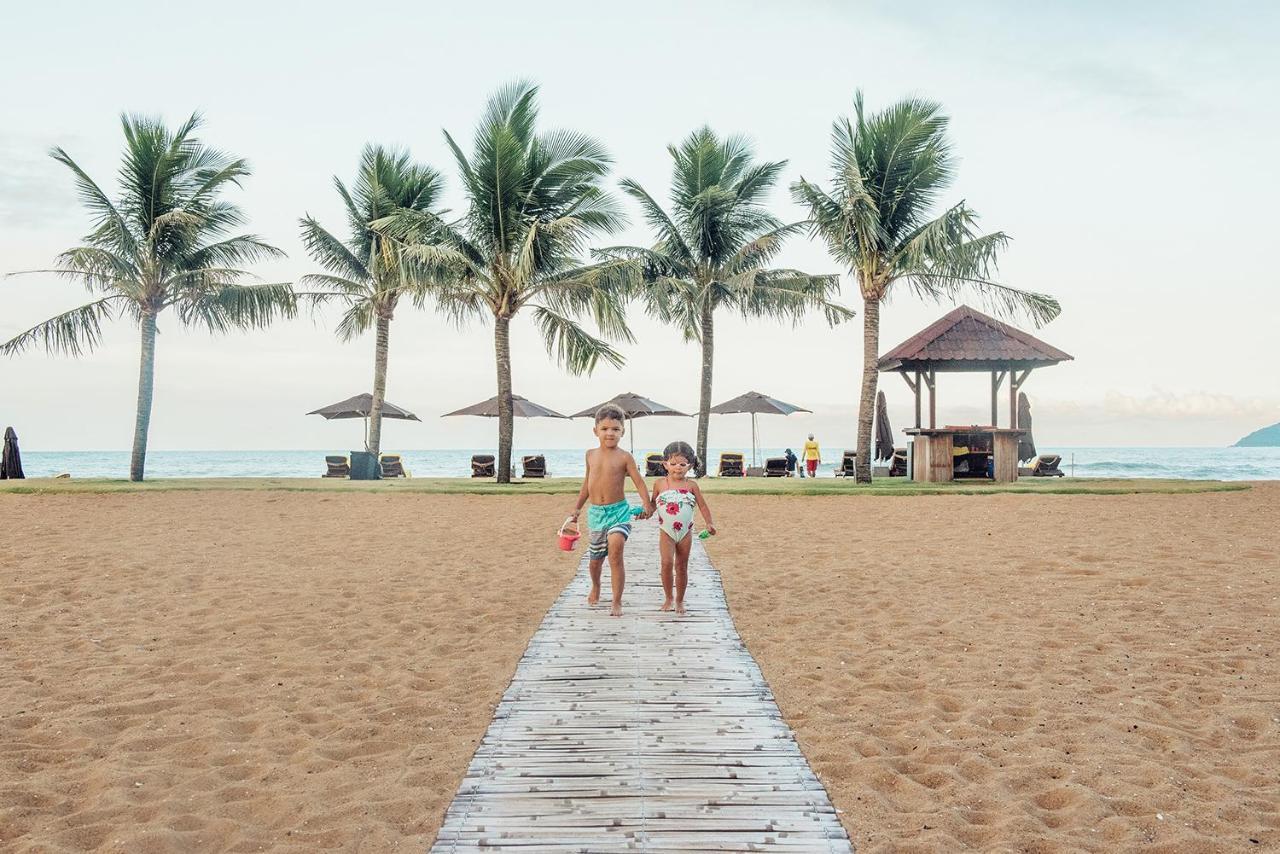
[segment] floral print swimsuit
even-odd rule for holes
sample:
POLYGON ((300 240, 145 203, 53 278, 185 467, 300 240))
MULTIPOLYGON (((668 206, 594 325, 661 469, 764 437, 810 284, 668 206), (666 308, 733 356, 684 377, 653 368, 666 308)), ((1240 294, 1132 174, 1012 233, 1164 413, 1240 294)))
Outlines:
POLYGON ((668 488, 657 495, 656 506, 660 530, 677 543, 691 532, 696 499, 689 489, 668 488))

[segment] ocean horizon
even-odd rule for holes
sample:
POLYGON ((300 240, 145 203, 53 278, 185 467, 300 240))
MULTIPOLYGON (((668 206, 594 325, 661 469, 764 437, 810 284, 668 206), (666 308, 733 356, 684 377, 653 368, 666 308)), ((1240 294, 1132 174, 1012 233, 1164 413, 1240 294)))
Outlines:
MULTIPOLYGON (((1165 478, 1219 480, 1280 480, 1280 448, 1192 447, 1088 447, 1046 446, 1040 452, 1060 454, 1063 458, 1061 469, 1069 476, 1093 478, 1165 478)), ((296 449, 292 450, 152 450, 147 453, 147 478, 220 478, 243 477, 310 478, 324 474, 324 456, 345 451, 296 449)), ((49 477, 65 472, 76 478, 127 478, 130 453, 126 450, 90 451, 22 451, 27 477, 49 477)), ((494 449, 387 449, 402 455, 406 468, 416 477, 469 477, 472 454, 494 454, 494 449)), ((519 449, 512 454, 518 468, 521 455, 544 454, 550 476, 582 477, 584 449, 519 449)), ((838 451, 820 467, 820 476, 831 477, 838 459, 838 451)), ((760 457, 782 456, 783 448, 766 448, 760 457)), ((721 449, 711 449, 712 460, 717 459, 721 449)), ((651 451, 636 449, 637 459, 651 451)))

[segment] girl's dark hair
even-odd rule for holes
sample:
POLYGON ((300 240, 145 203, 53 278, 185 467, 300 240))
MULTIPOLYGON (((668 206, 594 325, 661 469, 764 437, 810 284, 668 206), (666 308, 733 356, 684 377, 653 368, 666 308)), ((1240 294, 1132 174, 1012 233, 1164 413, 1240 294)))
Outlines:
POLYGON ((685 457, 693 467, 697 468, 697 457, 692 447, 687 443, 683 441, 676 441, 667 445, 663 452, 663 456, 664 460, 668 460, 677 455, 685 457))

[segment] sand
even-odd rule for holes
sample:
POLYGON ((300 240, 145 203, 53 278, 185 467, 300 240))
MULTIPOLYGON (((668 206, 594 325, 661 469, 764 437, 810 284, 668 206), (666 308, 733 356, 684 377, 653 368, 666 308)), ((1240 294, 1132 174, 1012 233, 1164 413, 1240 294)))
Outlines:
POLYGON ((532 632, 576 565, 549 545, 546 519, 569 502, 563 497, 394 496, 219 492, 146 495, 0 496, 0 828, 0 850, 8 852, 425 851, 532 632))
MULTIPOLYGON (((569 496, 465 496, 250 492, 0 496, 0 852, 422 851, 429 843, 529 636, 576 566, 551 540, 569 496)), ((861 851, 1280 851, 1279 555, 1271 532, 1280 513, 1280 484, 1242 493, 1164 496, 711 497, 723 535, 710 541, 740 629, 861 851)))
POLYGON ((724 579, 734 619, 861 853, 962 851, 1218 852, 1280 851, 1280 554, 1275 532, 1280 515, 1280 484, 1265 484, 1249 492, 1184 496, 1019 496, 717 500, 715 509, 725 534, 709 547, 724 579))

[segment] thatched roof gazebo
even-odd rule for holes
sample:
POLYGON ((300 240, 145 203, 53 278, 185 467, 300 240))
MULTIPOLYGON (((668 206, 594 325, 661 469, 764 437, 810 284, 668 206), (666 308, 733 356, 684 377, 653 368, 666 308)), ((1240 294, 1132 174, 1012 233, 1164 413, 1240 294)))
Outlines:
POLYGON ((952 480, 955 475, 953 456, 957 447, 980 450, 962 456, 990 455, 994 461, 992 476, 997 481, 1011 481, 1017 478, 1017 444, 1022 432, 1018 423, 1018 394, 1033 369, 1054 365, 1074 357, 1027 333, 963 305, 883 355, 878 362, 879 371, 899 373, 915 395, 915 426, 903 432, 916 437, 913 476, 922 481, 952 480), (940 372, 991 372, 991 425, 938 428, 936 410, 936 375, 940 372), (1009 427, 998 427, 1000 388, 1008 378, 1009 427), (929 393, 928 427, 923 426, 923 390, 929 393), (966 444, 957 446, 955 440, 960 434, 966 444))

